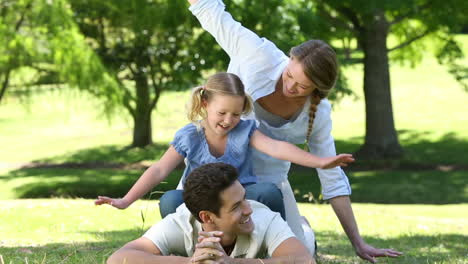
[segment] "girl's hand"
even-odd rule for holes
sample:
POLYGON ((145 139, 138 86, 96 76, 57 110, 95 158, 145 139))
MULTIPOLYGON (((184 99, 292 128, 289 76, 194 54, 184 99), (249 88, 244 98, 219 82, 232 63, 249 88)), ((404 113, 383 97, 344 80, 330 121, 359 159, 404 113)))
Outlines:
POLYGON ((349 163, 354 162, 354 159, 351 154, 339 154, 339 155, 332 157, 322 158, 322 163, 320 167, 322 169, 328 169, 333 168, 337 166, 347 166, 348 164, 349 163))
POLYGON ((123 199, 115 199, 103 196, 98 196, 98 199, 94 201, 95 205, 109 204, 114 207, 120 209, 126 209, 130 204, 127 200, 123 199))

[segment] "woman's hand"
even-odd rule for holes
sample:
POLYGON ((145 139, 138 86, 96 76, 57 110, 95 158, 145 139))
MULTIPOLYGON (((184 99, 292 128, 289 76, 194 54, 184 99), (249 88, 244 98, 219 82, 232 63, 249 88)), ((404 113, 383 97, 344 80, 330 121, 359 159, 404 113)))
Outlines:
POLYGON ((126 209, 130 204, 127 200, 123 199, 116 199, 103 196, 98 196, 98 199, 94 201, 95 205, 109 204, 114 207, 120 209, 126 209))
POLYGON ((372 263, 376 263, 377 262, 376 257, 391 257, 393 258, 398 257, 404 253, 400 252, 399 252, 392 249, 377 249, 365 243, 364 244, 360 246, 355 248, 356 252, 356 253, 359 257, 372 263))
POLYGON ((328 169, 333 168, 337 166, 347 166, 349 162, 350 163, 355 161, 352 155, 350 154, 339 154, 339 155, 332 157, 322 158, 322 160, 320 168, 323 169, 328 169))

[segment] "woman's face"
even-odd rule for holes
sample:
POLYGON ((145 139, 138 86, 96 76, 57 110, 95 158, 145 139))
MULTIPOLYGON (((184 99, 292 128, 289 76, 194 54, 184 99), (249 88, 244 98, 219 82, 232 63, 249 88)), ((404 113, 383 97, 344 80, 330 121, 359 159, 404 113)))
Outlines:
POLYGON ((289 62, 282 74, 282 91, 284 96, 289 97, 306 97, 310 95, 315 88, 313 82, 307 78, 303 70, 303 66, 298 60, 293 57, 291 57, 289 62))

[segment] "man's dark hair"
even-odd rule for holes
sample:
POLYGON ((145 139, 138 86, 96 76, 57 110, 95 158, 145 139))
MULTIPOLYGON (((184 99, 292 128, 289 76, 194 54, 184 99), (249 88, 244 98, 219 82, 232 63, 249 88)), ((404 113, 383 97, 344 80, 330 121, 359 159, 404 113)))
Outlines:
POLYGON ((211 163, 209 164, 205 164, 194 170, 188 175, 184 184, 183 197, 186 206, 198 221, 202 222, 199 216, 199 212, 204 210, 209 211, 218 216, 222 203, 220 193, 232 185, 238 179, 238 173, 235 167, 224 163, 211 163))

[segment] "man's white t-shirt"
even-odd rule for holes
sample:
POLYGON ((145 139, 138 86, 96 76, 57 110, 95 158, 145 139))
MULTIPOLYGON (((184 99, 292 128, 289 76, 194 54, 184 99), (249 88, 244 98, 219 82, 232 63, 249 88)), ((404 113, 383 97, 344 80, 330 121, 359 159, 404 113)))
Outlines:
MULTIPOLYGON (((248 235, 239 235, 234 248, 230 256, 234 258, 262 258, 271 257, 277 247, 288 238, 294 237, 293 233, 287 224, 278 213, 272 212, 267 206, 255 201, 249 200, 251 206, 253 211, 251 218, 254 224, 254 231, 248 235)), ((163 255, 175 255, 188 257, 193 255, 198 236, 198 232, 202 230, 201 223, 196 220, 184 204, 177 208, 176 213, 167 216, 152 227, 142 236, 149 239, 156 245, 163 255)))

